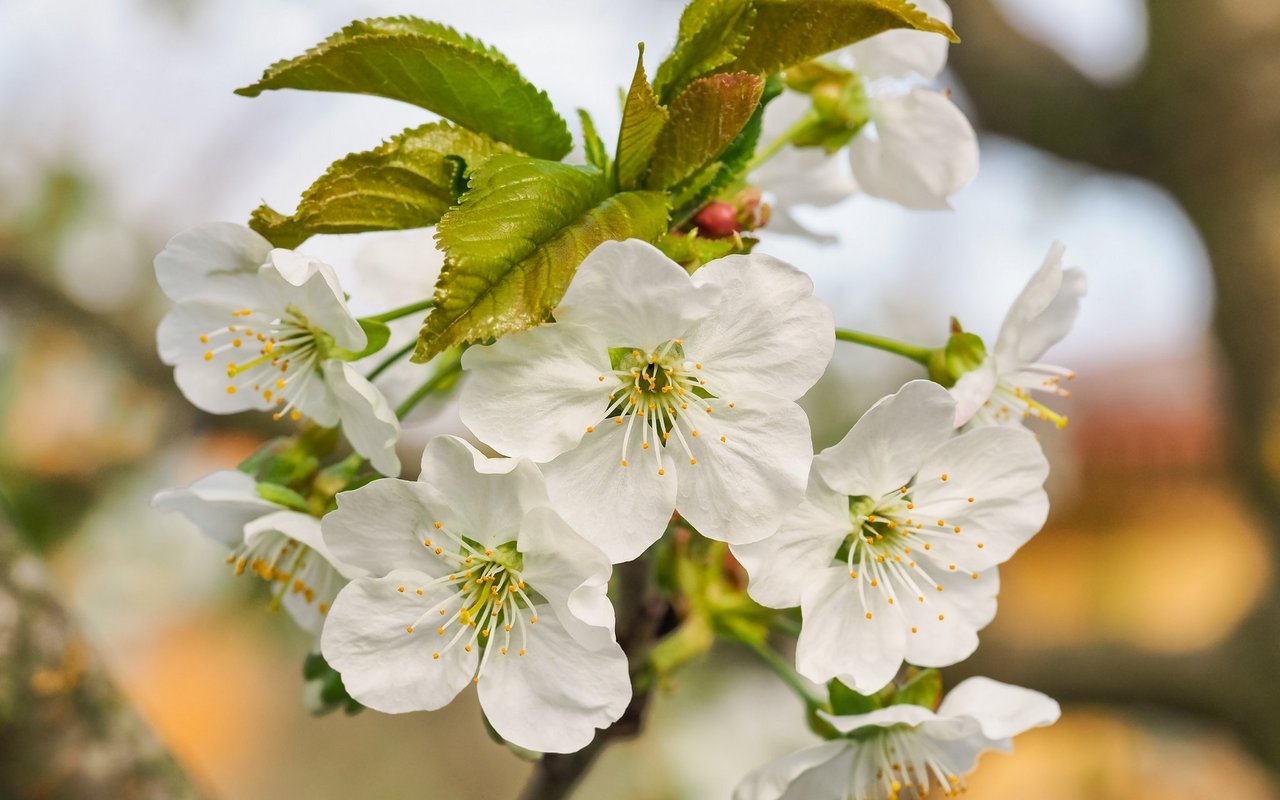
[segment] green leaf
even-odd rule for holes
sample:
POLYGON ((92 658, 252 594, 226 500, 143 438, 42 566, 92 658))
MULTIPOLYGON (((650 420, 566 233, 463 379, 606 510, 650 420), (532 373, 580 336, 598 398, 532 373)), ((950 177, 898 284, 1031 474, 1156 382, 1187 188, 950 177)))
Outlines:
POLYGON ((649 168, 658 138, 668 119, 668 110, 660 105, 645 74, 643 63, 644 48, 641 44, 633 80, 625 100, 619 134, 616 159, 617 185, 624 190, 638 187, 649 168))
POLYGON ((693 216, 705 203, 716 195, 741 181, 755 153, 763 128, 763 118, 767 105, 783 91, 783 81, 776 73, 766 80, 760 101, 751 118, 740 133, 715 162, 687 184, 672 204, 678 209, 674 218, 681 223, 693 216))
POLYGON ((677 184, 694 174, 722 153, 741 132, 756 110, 763 92, 764 80, 759 76, 743 72, 715 75, 695 81, 673 101, 669 109, 669 119, 659 135, 651 168, 645 184, 650 189, 666 188, 677 184))
POLYGON ((948 25, 929 16, 906 0, 749 0, 756 13, 746 41, 731 60, 716 67, 722 71, 737 70, 764 74, 773 73, 892 29, 907 28, 936 33, 958 42, 958 38, 948 25))
POLYGON ((473 167, 492 154, 511 152, 510 147, 487 137, 440 121, 407 130, 373 150, 349 155, 336 162, 305 191, 294 214, 285 216, 264 205, 253 211, 249 225, 277 246, 293 248, 312 235, 417 228, 435 224, 443 213, 455 203, 454 185, 460 166, 473 167))
POLYGON ((600 138, 595 125, 588 111, 584 109, 577 109, 583 133, 585 155, 588 164, 607 174, 608 166, 608 158, 604 144, 600 138))
POLYGON ((453 345, 496 337, 540 323, 560 299, 581 260, 603 241, 636 238, 652 241, 665 232, 668 218, 664 194, 638 191, 610 194, 606 178, 594 169, 511 155, 501 155, 491 158, 473 172, 470 191, 438 224, 438 241, 446 253, 446 265, 437 284, 434 307, 423 328, 414 360, 424 361, 453 345))
POLYGON ((714 71, 731 61, 748 41, 756 11, 753 3, 748 0, 692 0, 681 15, 677 43, 672 52, 660 65, 655 75, 654 86, 663 103, 669 103, 676 94, 696 78, 714 71))
POLYGON ((355 21, 301 56, 274 63, 257 83, 237 90, 238 94, 253 97, 265 90, 292 89, 370 94, 412 103, 525 152, 544 158, 559 159, 569 152, 572 144, 566 122, 557 114, 545 92, 533 87, 501 53, 444 25, 408 16, 355 21))

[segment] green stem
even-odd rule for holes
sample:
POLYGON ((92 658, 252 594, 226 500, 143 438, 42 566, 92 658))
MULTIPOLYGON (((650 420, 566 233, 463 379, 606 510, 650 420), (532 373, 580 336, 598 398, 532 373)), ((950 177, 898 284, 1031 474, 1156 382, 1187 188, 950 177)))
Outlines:
POLYGON ((826 708, 826 702, 813 694, 810 688, 787 660, 782 657, 766 644, 743 640, 738 641, 750 650, 801 698, 809 712, 826 708))
POLYGON ((931 360, 934 351, 930 348, 906 343, 877 335, 842 329, 836 329, 834 337, 838 340, 858 344, 903 356, 927 367, 931 360))
POLYGON ((445 357, 430 378, 416 390, 397 407, 395 411, 397 418, 402 419, 420 402, 456 376, 461 370, 461 352, 459 351, 456 355, 445 357))
POLYGON ((373 315, 363 318, 365 319, 383 323, 399 319, 414 313, 432 308, 434 304, 433 300, 428 299, 387 311, 377 315, 373 315))
POLYGON ((367 375, 367 379, 372 381, 408 354, 414 351, 418 343, 416 339, 410 341, 400 348, 388 356, 380 363, 367 375))
POLYGON ((811 109, 781 135, 757 151, 745 169, 743 174, 748 174, 773 157, 815 122, 820 118, 815 110, 811 109))

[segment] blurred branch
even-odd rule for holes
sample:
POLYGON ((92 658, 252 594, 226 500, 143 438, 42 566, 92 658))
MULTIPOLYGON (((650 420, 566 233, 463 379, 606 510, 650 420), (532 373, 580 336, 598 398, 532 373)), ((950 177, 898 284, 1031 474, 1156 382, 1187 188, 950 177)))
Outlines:
MULTIPOLYGON (((1269 101, 1280 89, 1280 14, 1270 5, 1217 0, 1194 3, 1149 2, 1151 48, 1145 68, 1129 85, 1111 90, 1095 86, 1047 49, 1018 35, 987 0, 973 0, 958 11, 958 24, 965 43, 953 50, 953 61, 985 129, 1018 138, 1059 156, 1152 179, 1173 193, 1197 225, 1208 248, 1217 288, 1215 326, 1229 369, 1233 459, 1240 483, 1263 505, 1274 542, 1280 539, 1280 476, 1269 467, 1264 449, 1280 435, 1275 399, 1280 393, 1280 366, 1275 321, 1280 312, 1280 146, 1280 105, 1269 101)), ((1122 644, 1101 644, 1066 650, 1022 651, 986 647, 962 669, 967 673, 984 670, 1073 700, 1156 704, 1229 723, 1274 769, 1280 766, 1280 693, 1269 690, 1280 655, 1280 591, 1273 591, 1226 643, 1210 652, 1173 656, 1150 654, 1122 644)), ((1272 547, 1273 573, 1280 573, 1280 547, 1272 547)))
POLYGON ((546 754, 537 764, 532 777, 520 796, 521 800, 564 800, 599 756, 607 744, 615 739, 633 737, 641 732, 652 689, 648 681, 636 681, 646 671, 649 651, 657 637, 660 625, 670 609, 653 584, 653 565, 650 558, 642 557, 615 567, 615 576, 618 581, 618 598, 615 604, 617 640, 629 657, 635 690, 632 699, 620 719, 606 730, 600 731, 586 748, 574 754, 546 754))
POLYGON ((78 800, 164 800, 199 797, 199 792, 114 687, 58 603, 36 558, 23 550, 13 529, 0 521, 0 797, 74 798, 78 800))

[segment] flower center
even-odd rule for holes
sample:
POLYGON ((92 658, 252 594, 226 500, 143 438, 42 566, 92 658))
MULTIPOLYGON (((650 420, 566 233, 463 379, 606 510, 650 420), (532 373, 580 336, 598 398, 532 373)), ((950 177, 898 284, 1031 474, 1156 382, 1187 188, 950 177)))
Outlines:
POLYGON ((224 354, 228 355, 225 366, 228 383, 226 392, 231 395, 246 391, 259 392, 265 401, 275 406, 284 406, 272 415, 277 421, 287 415, 294 420, 300 419, 302 413, 295 407, 316 372, 315 367, 331 344, 331 338, 310 326, 305 316, 293 306, 289 306, 283 317, 261 310, 246 308, 230 312, 233 320, 230 324, 200 335, 200 342, 208 347, 203 357, 206 362, 212 362, 224 354), (239 362, 233 359, 246 355, 250 360, 239 362))
POLYGON ((423 545, 449 566, 452 572, 417 587, 398 586, 400 593, 411 591, 422 597, 430 590, 445 586, 448 596, 440 603, 433 602, 414 623, 405 628, 410 635, 430 621, 435 627, 435 633, 445 644, 432 655, 438 662, 457 647, 468 653, 478 646, 483 652, 473 681, 478 682, 495 650, 503 657, 511 651, 513 638, 518 638, 517 656, 525 656, 528 644, 528 627, 537 623, 536 593, 522 580, 523 558, 512 541, 488 549, 472 539, 449 531, 437 520, 422 539, 423 545))
MULTIPOLYGON (((857 581, 859 597, 868 621, 875 617, 867 598, 881 597, 889 605, 898 605, 905 600, 928 606, 931 596, 944 592, 945 588, 935 575, 943 571, 955 572, 959 569, 955 563, 942 563, 934 551, 936 543, 962 536, 963 527, 931 513, 930 509, 917 507, 912 497, 928 482, 939 484, 952 484, 952 476, 943 472, 938 478, 926 479, 916 475, 909 484, 878 498, 859 496, 849 498, 849 510, 852 529, 834 556, 848 567, 851 580, 857 581)), ((955 497, 932 499, 930 505, 969 506, 976 498, 957 492, 955 497)), ((970 578, 978 581, 980 573, 971 571, 970 578)), ((938 613, 938 621, 945 621, 945 613, 938 613)), ((912 626, 911 633, 918 633, 918 627, 912 626)), ((979 541, 976 546, 980 549, 986 545, 979 541)))
POLYGON ((254 538, 252 543, 243 542, 227 557, 226 562, 234 565, 235 575, 242 575, 247 569, 265 581, 274 584, 271 608, 277 611, 287 593, 302 595, 308 605, 321 598, 317 609, 321 615, 327 613, 330 602, 344 581, 334 567, 312 549, 281 533, 268 532, 254 538))
MULTIPOLYGON (((702 434, 699 419, 714 412, 708 401, 718 396, 708 389, 703 373, 703 364, 687 356, 681 339, 666 342, 648 354, 637 348, 610 348, 612 377, 616 384, 608 396, 608 403, 600 424, 612 419, 612 424, 625 426, 619 463, 624 468, 630 465, 628 457, 633 439, 639 439, 641 450, 653 452, 658 475, 665 475, 660 453, 673 439, 691 465, 698 464, 689 443, 702 434)), ((609 375, 600 375, 600 382, 608 382, 609 375)), ((587 433, 594 432, 596 426, 588 426, 587 433)), ((727 437, 719 436, 720 441, 725 442, 727 437)))
POLYGON ((1065 428, 1069 421, 1067 416, 1057 413, 1034 398, 1031 392, 1041 392, 1068 399, 1072 392, 1061 385, 1064 381, 1074 380, 1075 373, 1064 368, 1044 364, 1034 363, 1026 366, 1010 379, 999 381, 981 411, 999 422, 1011 419, 1015 414, 1024 419, 1033 417, 1051 422, 1059 429, 1065 428))
POLYGON ((924 797, 928 795, 934 782, 941 786, 945 797, 955 797, 966 790, 961 770, 956 768, 954 757, 928 737, 920 735, 910 726, 895 726, 885 730, 864 746, 879 747, 881 765, 866 788, 880 791, 872 796, 889 800, 904 800, 924 797))

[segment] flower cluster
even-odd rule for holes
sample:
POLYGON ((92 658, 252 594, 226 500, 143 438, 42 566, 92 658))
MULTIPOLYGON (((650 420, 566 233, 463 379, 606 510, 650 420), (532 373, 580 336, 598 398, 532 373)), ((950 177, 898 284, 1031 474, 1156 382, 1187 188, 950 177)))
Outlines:
MULTIPOLYGON (((740 235, 697 238, 698 213, 725 202, 686 185, 670 195, 692 204, 653 243, 623 236, 577 252, 574 234, 555 234, 535 258, 516 229, 529 207, 497 191, 452 207, 470 213, 497 195, 500 237, 471 239, 478 223, 443 220, 428 264, 443 264, 433 296, 375 316, 356 318, 333 267, 236 224, 208 224, 175 237, 155 260, 157 281, 174 305, 158 327, 159 352, 186 398, 208 413, 264 410, 291 430, 240 465, 155 496, 156 509, 180 512, 228 549, 227 564, 271 584, 272 602, 317 636, 318 656, 338 675, 349 702, 388 713, 437 710, 472 686, 495 737, 525 751, 572 754, 623 717, 638 692, 723 636, 754 649, 802 696, 823 743, 770 763, 743 779, 736 800, 887 800, 961 791, 980 751, 1009 748, 1011 736, 1057 719, 1057 703, 1035 692, 973 677, 942 698, 937 669, 969 658, 996 612, 1000 567, 1040 530, 1048 515, 1047 460, 1027 421, 1067 422, 1038 397, 1066 395, 1072 372, 1040 361, 1073 325, 1086 282, 1056 244, 1010 310, 991 350, 957 326, 950 343, 934 350, 838 329, 804 271, 760 252, 740 235), (838 339, 881 347, 928 365, 933 380, 913 380, 872 406, 838 443, 815 454, 803 397, 825 373, 838 339), (447 288, 489 257, 508 258, 515 283, 502 289, 536 310, 536 319, 460 339, 424 338, 389 346, 392 323, 424 310, 502 314, 494 292, 458 303, 447 288), (401 479, 401 419, 427 396, 445 394, 458 384, 458 415, 474 440, 438 435, 425 443, 416 480, 401 479), (410 351, 436 364, 419 388, 402 392, 410 351), (768 634, 794 627, 794 661, 772 649, 768 634), (624 564, 644 585, 620 586, 613 569, 624 564), (621 615, 658 605, 643 626, 621 615), (565 275, 559 284, 537 282, 539 269, 565 275), (394 412, 376 381, 398 398, 394 412), (826 686, 816 697, 802 679, 826 686), (939 683, 921 691, 920 674, 939 683)), ((934 33, 896 29, 785 72, 791 100, 809 96, 785 133, 739 167, 785 203, 826 202, 857 187, 911 208, 940 208, 977 170, 976 136, 946 94, 924 88, 944 67, 948 44, 934 33), (854 181, 831 171, 831 153, 847 145, 854 181), (816 159, 813 175, 779 154, 816 159), (788 185, 818 192, 788 198, 788 185)), ((622 168, 596 147, 593 173, 530 166, 528 174, 588 181, 622 168)), ((255 216, 255 227, 294 242, 293 217, 255 216)), ((425 292, 411 277, 387 273, 382 297, 425 292)), ((465 158, 439 163, 457 200, 465 158)), ((921 3, 945 31, 950 9, 934 0, 921 3)), ((604 202, 590 236, 623 211, 604 202)), ((724 188, 759 205, 760 188, 724 188)), ((736 77, 757 103, 764 86, 736 77)), ((471 173, 469 181, 486 185, 494 173, 471 173)), ((785 95, 768 115, 789 114, 785 95)))

